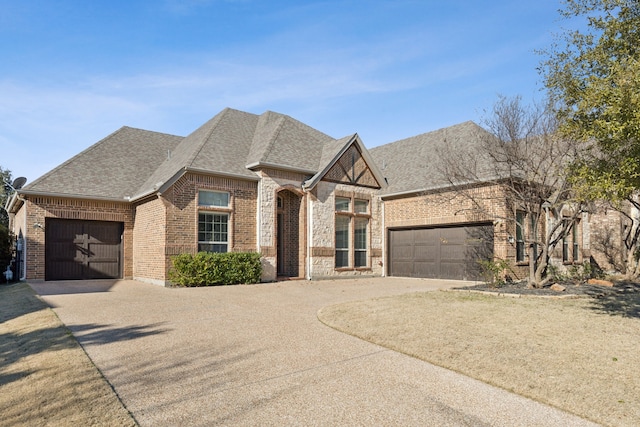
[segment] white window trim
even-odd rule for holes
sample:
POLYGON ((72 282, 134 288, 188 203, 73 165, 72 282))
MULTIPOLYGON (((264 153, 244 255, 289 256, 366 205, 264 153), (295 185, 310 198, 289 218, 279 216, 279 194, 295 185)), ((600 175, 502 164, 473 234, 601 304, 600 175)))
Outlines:
MULTIPOLYGON (((229 212, 214 211, 204 210, 199 210, 198 213, 197 245, 199 250, 201 244, 208 245, 226 245, 226 252, 230 252, 231 242, 230 243, 231 227, 231 216, 229 212), (201 241, 199 228, 200 222, 200 214, 209 215, 220 215, 226 217, 226 223, 227 227, 226 234, 226 241, 201 241)), ((215 235, 215 231, 211 231, 213 237, 215 235)))

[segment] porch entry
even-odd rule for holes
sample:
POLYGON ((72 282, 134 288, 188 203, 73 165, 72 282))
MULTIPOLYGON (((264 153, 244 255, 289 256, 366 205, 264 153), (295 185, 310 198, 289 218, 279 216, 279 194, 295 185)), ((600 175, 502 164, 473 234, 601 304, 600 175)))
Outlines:
POLYGON ((300 237, 301 233, 304 229, 301 219, 301 214, 302 196, 290 190, 283 190, 277 193, 277 219, 276 223, 277 271, 277 277, 302 277, 304 274, 304 269, 301 265, 301 259, 300 250, 301 246, 300 237))

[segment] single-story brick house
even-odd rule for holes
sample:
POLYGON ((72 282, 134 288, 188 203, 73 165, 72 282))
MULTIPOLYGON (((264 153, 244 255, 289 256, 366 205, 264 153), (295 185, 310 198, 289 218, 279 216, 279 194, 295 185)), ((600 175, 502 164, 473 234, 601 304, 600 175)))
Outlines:
MULTIPOLYGON (((263 281, 273 281, 280 277, 325 278, 366 275, 387 275, 471 280, 480 278, 477 259, 505 258, 521 264, 513 238, 518 232, 504 223, 496 223, 491 215, 470 214, 460 207, 464 200, 434 203, 434 194, 442 191, 442 185, 430 171, 434 146, 459 141, 472 145, 482 129, 472 121, 367 150, 357 133, 337 140, 284 114, 269 112, 258 115, 227 108, 185 138, 125 126, 16 192, 6 204, 21 253, 20 277, 27 280, 60 280, 102 278, 129 278, 166 285, 173 255, 203 251, 257 251, 263 256, 263 281)), ((589 257, 587 220, 573 235, 572 263, 589 257)), ((507 203, 490 207, 497 215, 509 215, 507 203)), ((492 186, 479 184, 472 191, 497 191, 492 186)))

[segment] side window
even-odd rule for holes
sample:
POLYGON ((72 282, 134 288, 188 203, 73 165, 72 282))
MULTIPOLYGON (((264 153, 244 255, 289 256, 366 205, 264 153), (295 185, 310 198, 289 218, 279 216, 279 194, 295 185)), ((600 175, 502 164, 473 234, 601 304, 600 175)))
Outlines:
POLYGON ((228 252, 228 227, 229 215, 225 213, 200 212, 198 220, 198 251, 221 252, 228 252))
POLYGON ((200 209, 198 213, 198 234, 197 239, 198 247, 198 251, 219 252, 228 252, 230 231, 229 225, 230 221, 230 193, 221 191, 202 190, 198 192, 198 205, 200 209))
POLYGON ((198 196, 198 205, 204 207, 218 207, 229 208, 229 203, 230 198, 228 192, 210 191, 199 191, 198 196))

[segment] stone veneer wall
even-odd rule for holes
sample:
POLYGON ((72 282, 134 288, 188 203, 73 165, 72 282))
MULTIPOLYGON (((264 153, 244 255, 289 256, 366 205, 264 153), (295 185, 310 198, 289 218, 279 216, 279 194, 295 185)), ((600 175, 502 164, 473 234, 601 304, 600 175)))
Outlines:
POLYGON ((270 169, 262 169, 259 173, 262 179, 259 185, 260 190, 260 234, 258 238, 258 243, 262 257, 263 274, 262 281, 274 281, 277 277, 277 200, 279 192, 288 190, 300 196, 300 208, 298 212, 299 223, 298 232, 298 277, 306 277, 307 226, 306 222, 307 212, 307 199, 308 195, 301 190, 302 182, 308 179, 308 175, 300 173, 270 169))
POLYGON ((23 196, 27 203, 20 209, 25 209, 27 229, 23 231, 26 242, 26 280, 45 280, 45 231, 31 226, 36 223, 46 225, 46 218, 52 218, 124 222, 123 255, 123 277, 130 278, 133 274, 133 213, 131 205, 126 202, 118 202, 64 198, 43 196, 23 196))
MULTIPOLYGON (((383 250, 381 221, 382 215, 382 205, 375 189, 321 181, 315 188, 311 197, 311 222, 313 230, 311 238, 310 273, 312 278, 346 277, 351 276, 372 275, 381 276, 383 271, 382 262, 382 254, 383 250), (369 200, 369 227, 367 235, 368 241, 368 266, 364 268, 335 268, 335 196, 369 200)), ((353 232, 350 241, 353 247, 353 232)), ((354 254, 350 253, 351 259, 354 254)))

